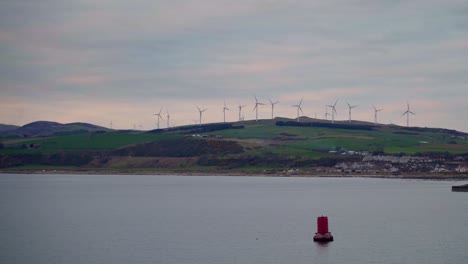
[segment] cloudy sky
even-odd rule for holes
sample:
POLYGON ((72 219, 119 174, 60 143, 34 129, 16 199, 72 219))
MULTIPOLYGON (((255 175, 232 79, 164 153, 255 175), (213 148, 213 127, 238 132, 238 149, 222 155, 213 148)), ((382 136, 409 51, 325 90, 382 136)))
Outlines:
MULTIPOLYGON (((323 118, 326 104, 331 104, 338 98, 337 119, 348 119, 346 101, 359 107, 353 108, 353 119, 372 121, 374 116, 372 105, 384 109, 378 116, 380 122, 406 125, 406 118, 401 116, 408 100, 415 114, 410 125, 451 128, 468 132, 468 2, 464 0, 381 0, 339 0, 321 1, 299 0, 80 0, 1 0, 0 8, 0 123, 20 125, 39 120, 47 120, 65 123, 79 121, 108 126, 112 119, 115 128, 131 128, 135 125, 148 129, 155 128, 155 113, 163 107, 164 116, 169 111, 172 125, 192 124, 198 117, 196 106, 209 109, 204 113, 204 122, 218 122, 223 120, 222 108, 225 100, 231 110, 226 113, 227 121, 238 120, 237 104, 247 105, 243 113, 245 119, 254 119, 254 94, 261 102, 281 101, 274 109, 277 116, 296 117, 296 110, 290 106, 304 99, 302 107, 306 116, 323 118)), ((259 108, 259 118, 270 118, 272 108, 267 105, 259 108)))

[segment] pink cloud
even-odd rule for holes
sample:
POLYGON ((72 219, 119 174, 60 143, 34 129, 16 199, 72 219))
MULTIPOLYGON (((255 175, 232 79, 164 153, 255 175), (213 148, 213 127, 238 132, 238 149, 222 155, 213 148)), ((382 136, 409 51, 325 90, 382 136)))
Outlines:
POLYGON ((458 40, 450 41, 443 42, 438 45, 438 47, 445 49, 466 49, 468 48, 468 40, 466 39, 462 40, 458 40))
POLYGON ((82 76, 76 75, 78 76, 68 76, 60 79, 59 82, 64 84, 71 85, 94 85, 102 83, 108 80, 107 79, 107 78, 103 76, 95 75, 80 75, 82 76))

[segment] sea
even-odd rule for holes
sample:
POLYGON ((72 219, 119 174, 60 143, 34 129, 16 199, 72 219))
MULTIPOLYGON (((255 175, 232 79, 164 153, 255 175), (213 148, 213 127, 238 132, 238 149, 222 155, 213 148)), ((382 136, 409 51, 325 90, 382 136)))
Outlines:
POLYGON ((468 193, 451 192, 451 186, 468 182, 362 178, 319 178, 285 177, 112 175, 54 175, 40 174, 32 175, 0 174, 0 263, 70 264, 187 263, 212 264, 257 263, 386 263, 466 264, 468 260, 468 193), (328 216, 329 228, 334 238, 333 242, 320 244, 313 241, 317 216, 328 216))

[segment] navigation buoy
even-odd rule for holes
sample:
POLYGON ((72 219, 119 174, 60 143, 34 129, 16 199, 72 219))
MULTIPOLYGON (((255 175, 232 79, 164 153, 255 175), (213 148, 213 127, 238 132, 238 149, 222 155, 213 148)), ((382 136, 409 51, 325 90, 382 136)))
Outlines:
POLYGON ((328 217, 326 216, 321 216, 317 218, 317 233, 315 233, 315 235, 313 239, 316 242, 328 242, 333 241, 333 237, 329 231, 328 226, 328 217))

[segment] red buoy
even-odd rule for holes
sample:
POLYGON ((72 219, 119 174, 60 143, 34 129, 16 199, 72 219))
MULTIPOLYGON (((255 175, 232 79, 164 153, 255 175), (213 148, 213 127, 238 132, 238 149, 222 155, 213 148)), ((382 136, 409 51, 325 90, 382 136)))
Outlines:
POLYGON ((314 241, 319 242, 326 242, 333 241, 333 237, 329 231, 328 226, 328 217, 326 216, 321 216, 317 218, 317 232, 314 237, 314 241))

